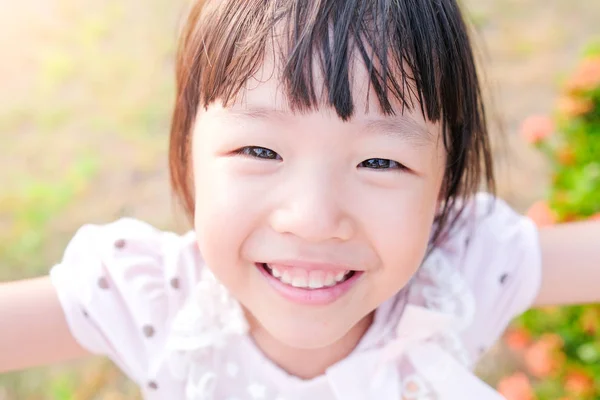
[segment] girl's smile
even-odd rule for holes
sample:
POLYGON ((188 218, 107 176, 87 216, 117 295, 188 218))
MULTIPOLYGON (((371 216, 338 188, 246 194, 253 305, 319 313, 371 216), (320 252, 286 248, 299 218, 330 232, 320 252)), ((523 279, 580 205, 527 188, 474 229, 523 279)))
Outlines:
POLYGON ((293 261, 286 261, 285 264, 279 263, 275 264, 257 263, 256 265, 273 289, 286 299, 299 304, 310 305, 326 305, 335 301, 348 292, 355 283, 359 280, 363 273, 362 271, 351 270, 325 264, 308 263, 293 261))

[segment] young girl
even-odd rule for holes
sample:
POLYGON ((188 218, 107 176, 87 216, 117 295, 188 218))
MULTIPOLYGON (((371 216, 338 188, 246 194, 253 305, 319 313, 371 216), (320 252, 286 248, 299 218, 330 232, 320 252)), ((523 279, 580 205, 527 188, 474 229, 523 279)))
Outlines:
POLYGON ((341 0, 197 0, 191 10, 177 56, 177 92, 170 146, 172 184, 196 229, 183 236, 157 230, 141 221, 125 219, 103 226, 85 226, 76 234, 48 278, 4 284, 0 289, 0 371, 59 361, 89 353, 107 355, 140 386, 146 399, 383 399, 501 399, 500 395, 470 372, 475 362, 498 338, 511 319, 533 305, 597 301, 599 224, 578 224, 537 231, 533 224, 487 193, 476 194, 481 180, 493 189, 492 162, 479 86, 465 25, 455 1, 341 0))

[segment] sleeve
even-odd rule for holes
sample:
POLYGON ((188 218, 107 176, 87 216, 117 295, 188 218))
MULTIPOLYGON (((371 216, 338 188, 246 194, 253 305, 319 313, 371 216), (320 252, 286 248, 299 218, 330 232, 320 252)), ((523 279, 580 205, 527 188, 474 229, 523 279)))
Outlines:
POLYGON ((474 296, 475 304, 475 316, 472 328, 468 333, 468 341, 482 350, 493 344, 502 334, 511 320, 531 307, 540 289, 542 272, 541 253, 537 228, 531 220, 517 213, 504 202, 487 194, 479 194, 473 203, 466 211, 467 229, 462 229, 457 246, 463 248, 461 266, 463 270, 463 275, 474 296))
POLYGON ((53 267, 50 272, 51 280, 56 289, 71 332, 80 345, 92 353, 108 356, 133 380, 139 384, 156 369, 160 368, 161 350, 167 337, 169 322, 182 305, 198 278, 201 262, 193 233, 182 236, 167 232, 162 232, 145 223, 132 219, 122 219, 107 225, 85 225, 77 232, 68 245, 61 262, 53 267))

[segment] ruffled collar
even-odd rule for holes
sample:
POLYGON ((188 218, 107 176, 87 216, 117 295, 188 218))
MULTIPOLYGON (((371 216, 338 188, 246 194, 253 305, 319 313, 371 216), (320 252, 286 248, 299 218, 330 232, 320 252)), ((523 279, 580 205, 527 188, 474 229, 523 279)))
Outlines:
MULTIPOLYGON (((499 400, 504 398, 477 378, 471 371, 473 362, 459 334, 472 324, 475 312, 474 297, 464 278, 441 250, 434 250, 404 290, 377 310, 374 324, 361 343, 350 356, 329 368, 324 376, 336 399, 351 400, 368 399, 452 400, 464 397, 465 393, 482 400, 499 400), (391 311, 401 306, 400 313, 391 311)), ((175 377, 186 382, 186 400, 214 400, 218 375, 222 373, 219 357, 225 347, 246 338, 248 326, 240 305, 216 279, 208 268, 204 268, 194 292, 174 320, 168 345, 170 370, 175 377)), ((269 383, 247 382, 249 393, 263 394, 269 383)), ((265 398, 258 395, 252 398, 265 398)))

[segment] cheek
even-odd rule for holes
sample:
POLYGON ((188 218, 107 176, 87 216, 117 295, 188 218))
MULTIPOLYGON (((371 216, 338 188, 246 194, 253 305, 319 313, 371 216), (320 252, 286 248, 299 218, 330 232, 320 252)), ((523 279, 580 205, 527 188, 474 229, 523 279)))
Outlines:
POLYGON ((243 217, 245 213, 243 199, 248 203, 247 198, 235 190, 235 186, 229 184, 226 176, 222 176, 219 170, 209 158, 205 158, 194 165, 194 180, 196 189, 195 198, 195 219, 194 223, 201 253, 207 264, 222 282, 229 281, 228 276, 230 271, 237 263, 238 256, 240 252, 239 248, 243 242, 245 233, 243 217))
POLYGON ((380 267, 374 277, 377 281, 376 285, 381 297, 391 296, 403 287, 417 270, 421 264, 428 245, 438 201, 438 182, 432 179, 411 185, 407 189, 382 201, 371 200, 369 207, 364 208, 366 227, 371 245, 378 255, 380 262, 380 267))
POLYGON ((437 196, 432 195, 425 197, 415 197, 403 198, 394 205, 395 210, 389 210, 379 234, 380 252, 393 269, 397 269, 393 265, 401 265, 412 266, 419 263, 428 244, 429 238, 437 204, 437 196))
POLYGON ((248 228, 248 224, 254 222, 260 217, 260 200, 265 198, 265 187, 257 182, 231 173, 228 168, 217 161, 209 162, 200 163, 195 170, 196 198, 196 223, 200 225, 210 224, 216 228, 220 226, 224 229, 243 231, 248 228))
POLYGON ((242 179, 230 173, 227 168, 219 164, 219 160, 206 157, 195 165, 196 202, 195 227, 199 243, 199 247, 207 264, 218 278, 234 293, 238 293, 242 285, 248 278, 248 268, 240 268, 241 263, 244 259, 244 247, 252 233, 260 224, 262 217, 260 206, 261 202, 255 200, 264 195, 264 188, 258 188, 250 181, 242 179))

